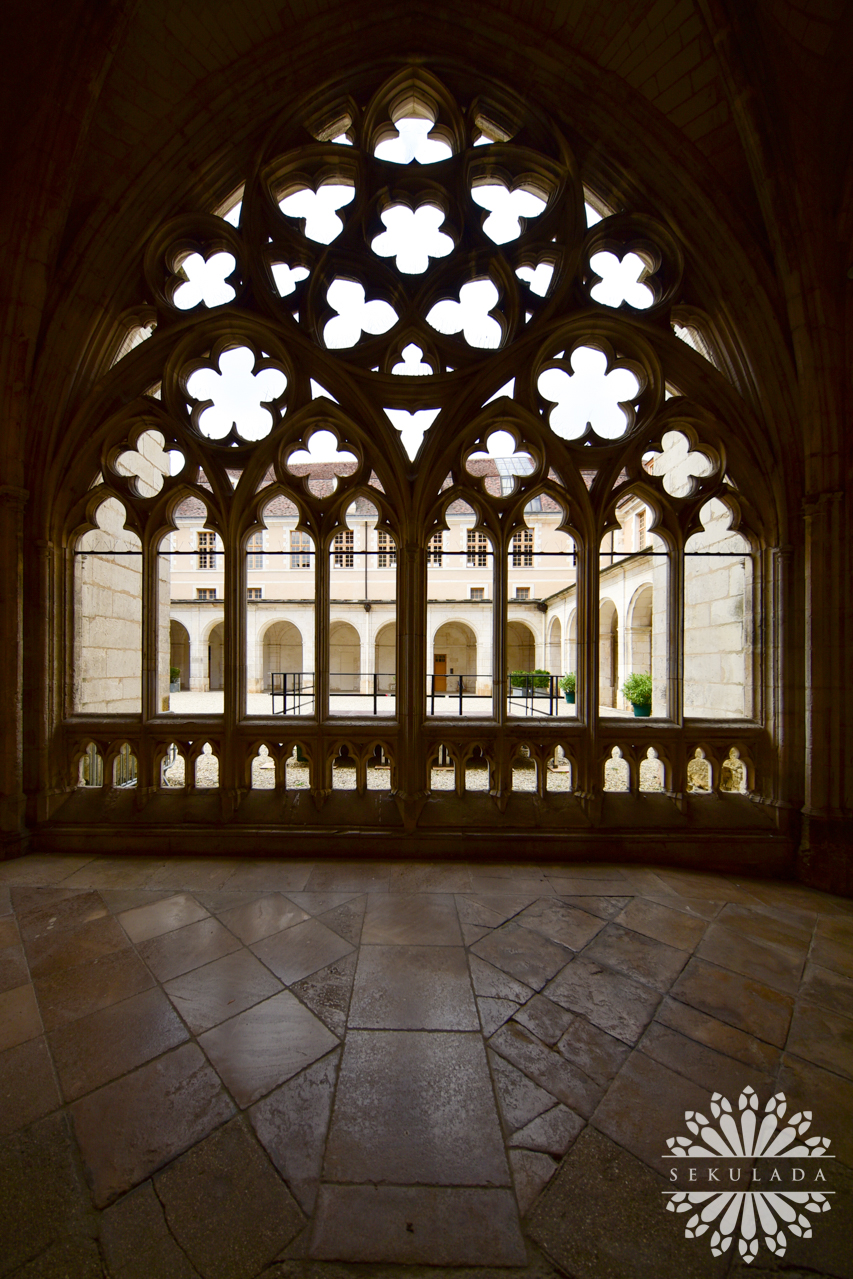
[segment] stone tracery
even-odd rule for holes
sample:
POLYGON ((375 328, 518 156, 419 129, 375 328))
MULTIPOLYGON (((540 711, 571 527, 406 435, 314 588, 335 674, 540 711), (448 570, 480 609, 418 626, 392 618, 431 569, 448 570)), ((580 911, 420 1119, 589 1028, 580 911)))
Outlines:
MULTIPOLYGON (((389 81, 333 139, 295 146, 298 128, 273 132, 230 225, 218 234, 214 217, 175 220, 159 233, 146 254, 146 278, 160 308, 154 340, 163 371, 162 439, 187 459, 181 472, 163 474, 157 499, 116 486, 112 471, 95 492, 99 501, 116 488, 149 546, 169 527, 176 500, 201 486, 211 522, 228 540, 231 560, 225 625, 235 652, 242 599, 238 544, 272 490, 286 492, 320 548, 345 524, 347 508, 359 494, 377 498, 381 525, 420 555, 453 501, 467 500, 496 551, 509 543, 531 501, 547 493, 561 510, 583 557, 612 525, 617 502, 634 493, 646 501, 670 553, 679 553, 698 524, 698 509, 717 493, 732 498, 725 468, 724 430, 706 410, 680 402, 678 419, 664 411, 664 353, 672 339, 666 307, 677 300, 684 269, 683 253, 671 233, 649 218, 618 212, 585 226, 583 188, 568 145, 555 126, 515 104, 521 125, 488 138, 441 84, 423 71, 416 93, 420 114, 402 116, 394 105, 399 86, 389 81), (311 383, 338 406, 331 423, 339 457, 356 463, 325 487, 302 481, 290 465, 311 458, 321 422, 311 383), (646 464, 670 427, 682 423, 703 462, 678 486, 646 464), (514 470, 510 491, 491 492, 467 462, 492 454, 495 435, 505 435, 530 465, 514 470), (233 296, 214 304, 202 288, 189 304, 179 269, 194 283, 197 262, 229 265, 222 281, 233 296), (430 233, 412 258, 402 239, 389 241, 395 222, 412 224, 428 212, 430 233), (620 304, 599 297, 606 258, 626 267, 620 304), (600 387, 586 403, 576 390, 584 379, 600 387), (233 403, 221 394, 229 376, 239 385, 233 403), (632 313, 641 309, 655 327, 636 326, 632 313), (174 324, 183 311, 192 312, 192 327, 174 324), (450 471, 451 482, 434 501, 440 479, 450 471)), ((399 652, 400 679, 410 681, 411 724, 382 740, 406 800, 429 784, 422 748, 415 748, 423 655, 399 652)), ((501 708, 491 744, 495 794, 511 786, 511 739, 501 708)), ((595 731, 596 683, 591 665, 579 675, 584 710, 578 733, 595 731)), ((135 409, 119 412, 106 434, 126 436, 129 414, 155 415, 155 402, 143 395, 135 409)), ((237 734, 244 711, 239 677, 232 676, 229 732, 237 734)), ((400 579, 400 611, 417 614, 418 578, 400 579)), ((679 728, 683 712, 674 680, 668 675, 669 719, 679 728)), ((667 607, 674 653, 681 627, 678 590, 667 607)), ((506 651, 498 612, 493 676, 499 684, 506 651)), ((761 528, 760 492, 739 507, 761 528)), ((591 761, 584 792, 594 796, 601 782, 591 761)), ((687 788, 688 737, 676 790, 687 788)), ((614 737, 607 757, 634 759, 614 737)), ((208 738, 182 743, 191 762, 208 738)), ((320 765, 312 766, 312 789, 325 791, 320 765)), ((321 672, 327 659, 320 646, 314 667, 321 672)), ((317 598, 325 591, 318 554, 317 598)))

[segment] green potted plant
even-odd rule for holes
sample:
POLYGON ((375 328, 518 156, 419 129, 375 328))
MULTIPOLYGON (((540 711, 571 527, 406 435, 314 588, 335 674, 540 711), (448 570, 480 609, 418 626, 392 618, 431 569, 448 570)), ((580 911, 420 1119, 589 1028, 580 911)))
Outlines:
POLYGON ((170 679, 169 692, 175 692, 180 691, 181 669, 170 665, 170 679))
POLYGON ((630 674, 625 681, 622 688, 623 695, 633 704, 634 717, 647 717, 651 715, 652 696, 653 688, 651 675, 646 673, 635 673, 630 674))
POLYGON ((510 671, 511 687, 524 690, 525 694, 532 693, 535 697, 537 689, 547 689, 550 681, 550 672, 539 668, 528 671, 520 670, 510 671))
POLYGON ((572 704, 575 703, 576 689, 576 675, 573 671, 564 675, 559 679, 558 684, 559 688, 564 692, 566 703, 572 704))

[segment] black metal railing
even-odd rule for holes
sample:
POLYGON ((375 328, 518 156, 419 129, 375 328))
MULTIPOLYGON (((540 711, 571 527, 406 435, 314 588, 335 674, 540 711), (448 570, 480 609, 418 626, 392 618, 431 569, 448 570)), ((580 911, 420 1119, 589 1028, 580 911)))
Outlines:
POLYGON ((565 700, 564 695, 559 686, 560 675, 510 672, 508 676, 508 702, 510 714, 541 715, 553 716, 559 713, 561 703, 565 700))
MULTIPOLYGON (((330 675, 329 702, 336 698, 363 699, 372 704, 372 713, 377 716, 382 699, 396 697, 396 674, 392 672, 337 672, 330 675)), ((297 715, 313 714, 315 701, 315 678, 313 672, 273 672, 270 677, 271 681, 272 714, 297 715), (282 705, 278 709, 278 698, 282 705)))
POLYGON ((427 690, 428 712, 431 716, 436 714, 436 699, 439 699, 439 714, 448 713, 448 699, 457 703, 457 710, 449 712, 462 716, 464 712, 464 702, 472 700, 491 700, 493 692, 477 693, 477 674, 455 673, 447 674, 428 673, 427 678, 427 690))

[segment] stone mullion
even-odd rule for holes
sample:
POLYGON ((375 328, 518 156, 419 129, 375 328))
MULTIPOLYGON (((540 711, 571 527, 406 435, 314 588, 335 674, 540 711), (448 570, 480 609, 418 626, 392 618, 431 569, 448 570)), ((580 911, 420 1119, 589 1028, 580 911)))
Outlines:
POLYGON ((600 560, 598 539, 591 538, 580 547, 576 577, 577 618, 576 623, 576 663, 577 671, 576 714, 585 724, 585 734, 580 740, 586 744, 579 757, 580 775, 573 783, 575 789, 593 797, 600 795, 603 785, 599 770, 600 732, 598 719, 599 701, 599 616, 600 560))
POLYGON ((423 793, 427 785, 426 774, 427 744, 421 731, 425 716, 426 660, 426 602, 427 588, 426 551, 417 541, 408 537, 399 551, 397 576, 397 617, 398 633, 397 712, 399 728, 396 774, 397 789, 402 798, 415 797, 423 793))
POLYGON ((512 536, 495 545, 493 553, 493 606, 492 629, 493 633, 492 654, 493 666, 492 677, 493 699, 493 715, 499 726, 505 726, 507 718, 507 638, 508 614, 508 561, 512 536))
MULTIPOLYGON (((670 545, 667 549, 666 573, 667 591, 667 633, 668 649, 666 715, 669 720, 683 728, 684 721, 683 694, 684 678, 685 563, 684 550, 681 546, 674 550, 670 545)), ((683 777, 673 789, 679 794, 687 783, 683 777)))
MULTIPOLYGON (((158 644, 160 625, 160 565, 159 544, 146 539, 142 548, 141 600, 142 612, 141 643, 141 718, 144 726, 164 709, 159 703, 159 664, 158 644)), ((137 751, 137 801, 141 800, 155 789, 154 772, 152 760, 153 748, 151 740, 143 730, 137 751)))
POLYGON ((245 554, 232 533, 225 545, 223 648, 224 682, 224 716, 222 744, 219 750, 220 786, 224 798, 228 796, 235 798, 237 793, 244 785, 241 762, 238 758, 240 743, 237 727, 246 712, 246 604, 247 578, 245 554))
POLYGON ((142 549, 142 573, 141 698, 142 723, 149 721, 164 709, 158 702, 158 640, 159 618, 159 559, 158 546, 146 540, 142 549))
MULTIPOLYGON (((329 695, 330 613, 331 539, 322 540, 318 537, 315 558, 315 587, 314 668, 315 714, 323 724, 328 718, 330 702, 329 695)), ((325 786, 325 761, 318 758, 315 764, 318 770, 314 785, 318 790, 325 786)))

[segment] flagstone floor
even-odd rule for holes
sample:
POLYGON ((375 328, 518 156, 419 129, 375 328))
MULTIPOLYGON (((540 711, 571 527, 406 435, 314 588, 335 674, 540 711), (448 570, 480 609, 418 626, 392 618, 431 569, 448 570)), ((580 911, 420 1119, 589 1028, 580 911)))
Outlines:
POLYGON ((853 902, 785 884, 660 868, 592 864, 492 865, 165 858, 32 856, 0 865, 0 1275, 34 1279, 406 1279, 429 1275, 681 1279, 708 1275, 853 1276, 853 902), (708 1234, 685 1239, 685 1218, 667 1211, 667 1138, 686 1134, 685 1111, 711 1113, 713 1092, 735 1100, 748 1085, 765 1101, 782 1090, 790 1110, 812 1111, 813 1133, 831 1138, 832 1211, 815 1219, 812 1238, 787 1230, 785 1256, 771 1252, 761 1229, 756 1260, 747 1266, 736 1241, 715 1259, 708 1234))

